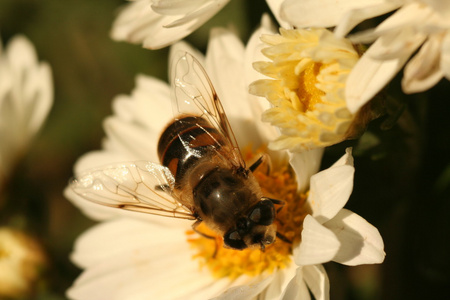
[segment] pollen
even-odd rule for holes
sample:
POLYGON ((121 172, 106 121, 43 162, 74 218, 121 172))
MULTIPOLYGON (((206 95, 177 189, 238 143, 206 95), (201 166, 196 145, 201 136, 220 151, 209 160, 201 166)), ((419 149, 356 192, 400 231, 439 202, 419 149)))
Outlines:
POLYGON ((259 167, 254 173, 262 189, 264 196, 285 201, 285 205, 276 205, 277 215, 275 222, 277 228, 277 232, 283 236, 286 241, 278 238, 273 244, 267 246, 264 251, 257 249, 252 249, 236 250, 223 247, 223 237, 219 236, 202 224, 196 229, 206 235, 215 237, 214 239, 203 237, 191 230, 187 231, 188 241, 194 252, 193 258, 198 260, 201 268, 207 267, 212 275, 217 278, 227 277, 233 280, 241 275, 256 276, 264 273, 269 274, 278 269, 284 268, 291 263, 293 247, 299 243, 302 229, 303 220, 309 212, 306 205, 306 195, 298 193, 295 177, 292 170, 287 167, 275 170, 268 174, 262 171, 257 171, 260 169, 265 171, 263 167, 259 167))

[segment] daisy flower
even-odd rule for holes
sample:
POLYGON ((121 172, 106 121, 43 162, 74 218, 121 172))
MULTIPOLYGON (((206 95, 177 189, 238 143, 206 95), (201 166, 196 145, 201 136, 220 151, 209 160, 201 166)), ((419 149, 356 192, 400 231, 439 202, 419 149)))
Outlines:
POLYGON ((0 186, 3 184, 7 176, 19 158, 25 152, 33 137, 41 127, 49 112, 53 101, 53 92, 52 85, 51 70, 48 64, 44 62, 39 62, 34 48, 28 39, 20 35, 12 38, 4 51, 0 46, 0 186))
POLYGON ((348 138, 353 137, 366 121, 348 110, 344 92, 348 75, 360 57, 349 40, 336 38, 331 32, 325 29, 290 29, 280 28, 279 33, 265 34, 261 35, 261 40, 266 46, 261 50, 265 57, 265 61, 258 61, 253 64, 254 68, 267 77, 258 80, 250 85, 250 93, 266 98, 272 106, 262 113, 262 120, 278 128, 281 134, 278 138, 270 143, 270 148, 275 150, 288 149, 292 151, 299 151, 324 147, 338 143, 348 138))
MULTIPOLYGON (((258 249, 233 250, 222 247, 222 236, 212 240, 197 234, 191 228, 192 222, 121 210, 103 206, 81 199, 70 187, 65 190, 66 197, 91 217, 102 222, 83 234, 76 242, 72 260, 84 270, 66 294, 72 299, 255 299, 292 299, 296 297, 310 298, 309 291, 318 299, 328 299, 329 284, 325 269, 317 261, 323 262, 333 260, 345 263, 380 263, 384 257, 382 240, 377 230, 357 215, 342 209, 352 191, 353 169, 351 156, 349 152, 332 167, 311 177, 317 170, 320 162, 316 151, 301 153, 279 153, 274 157, 271 174, 260 171, 253 172, 265 194, 287 202, 278 213, 277 230, 292 242, 277 241, 262 252, 258 249), (330 249, 323 243, 314 243, 305 231, 313 232, 317 230, 330 233, 330 249), (309 259, 310 251, 314 246, 326 255, 309 259), (309 242, 302 249, 303 237, 309 242), (314 221, 303 224, 306 218, 314 221)), ((141 75, 137 79, 137 86, 130 96, 120 96, 113 101, 114 115, 108 118, 104 125, 107 135, 102 150, 86 154, 75 165, 75 174, 100 166, 120 162, 141 160, 158 161, 156 147, 161 129, 171 120, 170 87, 159 80, 141 75)), ((216 29, 212 33, 206 58, 185 44, 176 44, 174 48, 192 53, 203 63, 217 90, 246 161, 254 161, 259 149, 264 148, 265 139, 272 139, 270 126, 259 121, 259 115, 254 116, 253 111, 262 111, 246 92, 246 78, 245 57, 251 57, 256 51, 249 46, 257 44, 254 37, 246 50, 236 36, 224 29, 216 29)))
POLYGON ((311 27, 319 26, 324 27, 337 26, 334 33, 338 36, 344 36, 360 22, 389 12, 393 12, 388 18, 372 29, 351 35, 350 39, 354 42, 373 43, 363 55, 350 74, 347 82, 346 97, 350 111, 355 112, 372 98, 405 66, 402 81, 402 88, 405 93, 414 93, 424 91, 432 87, 444 77, 450 80, 450 5, 449 1, 423 0, 400 0, 390 1, 386 0, 354 1, 343 0, 339 1, 321 1, 319 6, 316 1, 309 0, 305 1, 285 0, 280 10, 282 17, 298 27, 311 27))
POLYGON ((132 2, 123 8, 114 22, 112 27, 111 36, 115 41, 125 41, 137 44, 143 44, 143 47, 150 49, 157 49, 165 47, 185 37, 194 31, 207 21, 227 4, 230 0, 197 0, 193 1, 165 0, 128 0, 132 2))
POLYGON ((7 227, 0 227, 0 299, 24 299, 30 296, 41 273, 46 265, 46 258, 40 245, 33 239, 24 233, 7 227))

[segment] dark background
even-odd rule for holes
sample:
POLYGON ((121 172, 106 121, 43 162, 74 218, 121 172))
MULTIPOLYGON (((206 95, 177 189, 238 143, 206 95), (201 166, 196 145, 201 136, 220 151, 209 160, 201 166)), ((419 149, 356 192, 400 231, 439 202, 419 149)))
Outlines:
MULTIPOLYGON (((135 75, 142 73, 166 80, 168 49, 151 51, 132 44, 114 42, 109 37, 110 28, 119 7, 126 2, 119 0, 1 0, 0 5, 0 31, 3 48, 15 34, 24 34, 33 42, 40 60, 48 61, 52 68, 54 83, 54 105, 44 126, 12 174, 3 194, 3 205, 0 209, 0 226, 6 225, 22 229, 34 236, 42 243, 49 258, 49 267, 39 283, 34 299, 65 299, 64 293, 80 272, 68 259, 75 238, 93 224, 62 196, 62 192, 72 174, 72 167, 77 158, 88 151, 99 149, 103 133, 102 120, 111 113, 111 100, 118 94, 129 93, 133 89, 135 75)), ((381 265, 348 267, 332 263, 327 264, 331 285, 331 299, 422 299, 443 295, 450 283, 450 154, 449 82, 444 80, 427 92, 413 95, 404 95, 400 89, 400 81, 397 77, 386 90, 397 100, 386 100, 387 114, 371 123, 366 133, 361 139, 334 146, 326 150, 322 166, 327 167, 341 155, 345 147, 353 145, 356 170, 354 191, 347 207, 365 218, 379 229, 385 241, 386 261, 381 265)), ((233 0, 216 16, 186 40, 204 52, 209 29, 214 26, 227 26, 232 23, 245 43, 258 24, 262 13, 268 10, 264 2, 233 0)))

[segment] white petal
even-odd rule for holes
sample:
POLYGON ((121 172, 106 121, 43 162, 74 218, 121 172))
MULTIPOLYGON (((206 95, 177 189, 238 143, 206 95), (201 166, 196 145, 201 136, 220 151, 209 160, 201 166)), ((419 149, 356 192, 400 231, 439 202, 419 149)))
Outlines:
POLYGON ((145 255, 144 249, 155 247, 152 252, 155 256, 161 247, 170 247, 176 244, 185 243, 186 239, 185 230, 189 227, 183 228, 172 228, 153 223, 127 218, 120 218, 112 221, 102 223, 93 227, 81 235, 76 241, 74 252, 71 256, 72 260, 84 268, 97 264, 118 259, 126 252, 136 252, 136 255, 145 255), (142 250, 136 251, 138 249, 142 250))
POLYGON ((448 31, 445 35, 442 44, 440 67, 440 68, 443 72, 445 76, 449 81, 450 79, 450 31, 448 31))
POLYGON ((247 98, 247 93, 243 69, 244 67, 244 47, 241 41, 235 34, 228 30, 223 28, 215 28, 211 30, 206 59, 205 66, 215 88, 220 98, 228 117, 233 117, 245 119, 252 119, 249 105, 247 101, 242 101, 247 98))
POLYGON ((296 27, 331 27, 336 26, 349 10, 376 5, 383 4, 384 0, 365 0, 367 1, 353 0, 342 1, 328 0, 317 1, 313 0, 304 0, 300 1, 294 0, 285 0, 281 8, 281 17, 296 27))
POLYGON ((338 164, 316 174, 311 177, 311 183, 310 192, 308 198, 308 202, 310 205, 314 216, 321 224, 333 218, 337 214, 339 210, 343 208, 349 198, 353 188, 353 180, 354 172, 353 161, 350 155, 347 153, 339 162, 338 164), (345 161, 348 164, 340 164, 345 161))
POLYGON ((212 299, 216 300, 223 300, 246 299, 251 299, 261 293, 271 282, 273 280, 274 274, 272 274, 261 280, 252 280, 255 282, 244 285, 236 286, 231 288, 227 290, 221 295, 212 299))
POLYGON ((297 274, 293 277, 284 291, 284 292, 281 298, 283 300, 307 300, 311 299, 310 294, 305 281, 303 277, 302 269, 301 267, 297 269, 297 274))
POLYGON ((375 55, 388 50, 389 45, 384 44, 386 41, 381 37, 364 53, 351 72, 347 79, 346 86, 346 100, 348 108, 352 113, 356 113, 359 109, 376 95, 395 75, 403 66, 409 57, 420 44, 420 42, 417 42, 399 57, 385 60, 374 58, 375 55))
POLYGON ((443 78, 443 73, 440 68, 440 60, 442 37, 438 35, 430 35, 428 39, 422 46, 417 54, 409 61, 405 67, 402 82, 402 88, 405 93, 415 93, 425 91, 433 86, 443 78))
MULTIPOLYGON (((261 20, 261 25, 252 35, 245 50, 244 70, 245 74, 245 83, 247 87, 251 83, 256 80, 260 79, 264 77, 261 73, 257 72, 252 66, 255 61, 267 60, 263 55, 261 51, 265 46, 260 39, 261 34, 272 34, 276 33, 275 27, 268 15, 264 14, 261 20)), ((259 121, 256 124, 258 128, 259 134, 262 138, 265 144, 275 139, 279 136, 279 133, 275 127, 261 121, 260 122, 262 113, 270 107, 270 103, 265 98, 247 94, 247 98, 250 104, 254 120, 255 119, 259 121)), ((275 154, 280 156, 281 151, 276 151, 275 154)))
POLYGON ((332 165, 332 167, 336 167, 346 165, 353 166, 354 164, 354 160, 352 154, 352 149, 353 148, 349 147, 345 149, 345 154, 332 165))
POLYGON ((182 0, 151 0, 152 4, 151 6, 154 11, 160 14, 171 15, 177 15, 186 14, 193 11, 197 9, 203 4, 207 2, 212 2, 207 0, 192 0, 188 1, 182 0))
POLYGON ((136 0, 138 1, 133 1, 122 7, 119 14, 113 23, 110 35, 112 39, 119 41, 127 41, 133 43, 142 43, 147 36, 153 32, 153 27, 162 26, 163 18, 164 17, 154 12, 151 8, 150 2, 147 0, 136 0))
POLYGON ((192 259, 192 254, 183 229, 176 230, 127 219, 118 220, 101 224, 86 233, 77 241, 74 256, 78 260, 82 260, 87 269, 77 280, 74 285, 68 292, 69 297, 76 299, 198 299, 198 295, 203 295, 205 299, 210 298, 224 290, 230 283, 229 279, 215 280, 207 270, 199 270, 198 262, 192 259))
POLYGON ((159 133, 164 126, 173 118, 172 104, 170 93, 170 88, 167 83, 152 77, 141 75, 136 76, 136 85, 130 96, 119 96, 114 99, 112 104, 114 114, 124 121, 131 123, 135 123, 141 127, 147 128, 151 131, 159 133))
POLYGON ((262 300, 271 300, 280 299, 280 295, 284 292, 291 279, 295 278, 297 266, 292 263, 285 268, 276 271, 274 277, 272 281, 269 285, 262 293, 259 297, 262 300))
POLYGON ((38 63, 36 52, 33 45, 25 36, 17 35, 9 42, 5 52, 8 61, 10 73, 12 80, 10 87, 14 103, 12 103, 15 111, 9 112, 14 114, 16 126, 18 121, 24 123, 18 128, 27 130, 18 134, 25 135, 26 138, 31 138, 40 128, 47 116, 53 103, 53 84, 50 66, 47 63, 38 63))
POLYGON ((218 1, 216 6, 213 2, 209 7, 206 7, 202 10, 197 11, 183 18, 178 18, 181 16, 173 17, 163 17, 152 29, 151 35, 148 35, 144 41, 143 46, 149 49, 158 49, 171 44, 185 37, 197 29, 218 12, 229 1, 218 1))
POLYGON ((194 30, 199 27, 209 19, 213 16, 229 2, 229 0, 210 0, 208 1, 203 1, 205 4, 188 13, 184 15, 180 15, 180 18, 171 23, 164 26, 166 28, 176 27, 180 27, 194 21, 199 24, 192 30, 194 30))
POLYGON ((206 299, 220 292, 228 284, 227 280, 217 280, 205 272, 199 272, 198 262, 193 261, 186 255, 179 255, 178 251, 187 249, 168 247, 163 247, 164 253, 152 256, 152 249, 143 249, 148 251, 148 258, 135 257, 134 253, 127 253, 128 259, 124 258, 88 268, 75 282, 73 286, 67 292, 68 297, 72 299, 114 300, 179 299, 198 299, 198 294, 207 290, 211 293, 204 298, 206 299))
POLYGON ((318 300, 328 300, 329 298, 330 283, 325 269, 322 265, 311 265, 307 266, 300 267, 298 271, 303 273, 303 277, 315 299, 318 300))
MULTIPOLYGON (((104 122, 104 127, 109 139, 116 145, 116 151, 129 157, 128 161, 145 160, 154 162, 158 162, 157 149, 157 142, 159 134, 154 132, 149 132, 146 128, 142 128, 130 123, 122 121, 113 117, 109 117, 104 122)), ((162 129, 164 127, 163 123, 161 127, 162 129)))
POLYGON ((28 123, 28 129, 31 134, 35 134, 41 127, 47 117, 53 103, 53 86, 52 73, 49 65, 45 63, 41 63, 36 69, 30 71, 29 75, 30 79, 24 91, 27 95, 23 95, 29 98, 28 99, 34 102, 29 104, 27 108, 28 112, 25 112, 25 115, 29 116, 28 123))
POLYGON ((372 5, 368 5, 363 7, 355 8, 350 10, 342 16, 340 21, 336 28, 335 28, 334 32, 337 37, 343 37, 349 33, 355 26, 363 21, 389 12, 398 8, 401 4, 401 2, 391 1, 393 2, 384 2, 380 1, 372 5))
POLYGON ((266 0, 267 3, 271 11, 275 17, 280 26, 286 29, 292 29, 292 27, 290 23, 281 18, 281 10, 282 4, 286 1, 282 0, 266 0))
POLYGON ((222 28, 215 28, 211 32, 205 64, 207 71, 220 98, 237 140, 241 148, 252 145, 254 149, 258 148, 263 142, 257 128, 257 124, 260 120, 255 120, 252 113, 249 101, 247 101, 248 95, 244 71, 244 47, 242 43, 236 35, 230 31, 222 28))
POLYGON ((383 262, 385 256, 383 240, 377 229, 360 216, 348 210, 344 209, 339 212, 337 216, 323 225, 334 232, 340 242, 341 246, 336 256, 333 260, 340 263, 348 265, 370 264, 383 262))
POLYGON ((297 183, 299 192, 304 192, 309 188, 311 176, 317 173, 320 167, 322 157, 324 148, 316 148, 316 149, 300 152, 289 153, 290 158, 289 162, 293 169, 296 175, 297 183))
POLYGON ((443 18, 449 19, 450 17, 450 2, 446 1, 438 0, 422 0, 422 2, 426 3, 426 4, 431 6, 435 12, 439 13, 443 18))
POLYGON ((297 265, 312 265, 324 263, 333 260, 338 252, 341 245, 339 241, 333 232, 322 225, 310 215, 307 215, 304 220, 303 226, 302 237, 301 241, 298 247, 294 248, 293 255, 294 253, 294 260, 297 265))
POLYGON ((101 150, 97 151, 92 151, 85 154, 79 158, 75 164, 74 169, 74 174, 78 175, 91 169, 100 167, 110 165, 114 163, 130 161, 130 157, 123 154, 122 153, 101 150))
POLYGON ((19 76, 23 76, 23 73, 26 73, 29 69, 37 64, 37 56, 34 47, 30 41, 26 37, 19 35, 13 38, 8 44, 6 48, 6 54, 12 69, 15 75, 19 76))
POLYGON ((221 9, 229 0, 223 0, 210 3, 205 6, 186 15, 182 14, 178 15, 162 15, 157 13, 152 9, 148 0, 141 0, 139 1, 134 1, 124 8, 114 22, 111 32, 111 37, 116 40, 121 41, 127 41, 133 43, 143 43, 144 47, 151 49, 158 49, 171 44, 183 38, 195 30, 221 9))

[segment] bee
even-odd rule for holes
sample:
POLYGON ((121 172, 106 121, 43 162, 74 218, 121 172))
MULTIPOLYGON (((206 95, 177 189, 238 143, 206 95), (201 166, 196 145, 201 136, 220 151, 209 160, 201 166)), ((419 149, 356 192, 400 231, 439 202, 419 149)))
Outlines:
POLYGON ((89 171, 72 180, 70 185, 74 192, 83 198, 100 204, 121 209, 177 218, 195 220, 192 226, 195 231, 199 232, 196 227, 203 222, 223 238, 225 247, 240 250, 248 248, 259 248, 263 250, 275 241, 278 235, 274 222, 276 215, 275 205, 284 203, 283 201, 269 198, 264 196, 253 172, 264 160, 264 155, 247 169, 228 120, 218 96, 206 72, 196 58, 187 52, 181 52, 171 67, 172 89, 172 106, 176 115, 173 120, 162 132, 157 147, 160 164, 144 161, 117 164, 89 171))

